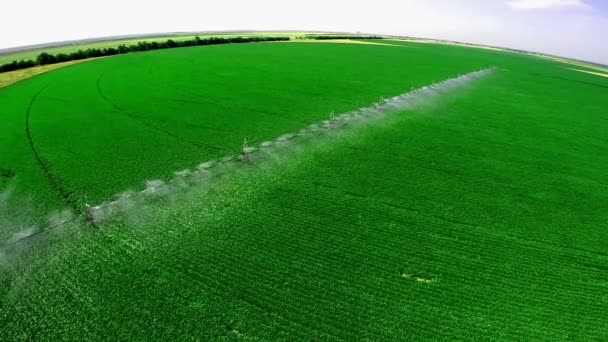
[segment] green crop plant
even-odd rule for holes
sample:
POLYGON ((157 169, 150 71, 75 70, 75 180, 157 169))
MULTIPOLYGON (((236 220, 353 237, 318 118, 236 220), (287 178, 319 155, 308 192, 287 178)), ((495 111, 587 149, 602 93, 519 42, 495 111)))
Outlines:
POLYGON ((0 89, 0 168, 12 172, 1 184, 0 208, 17 208, 0 214, 16 224, 0 224, 4 241, 45 219, 49 213, 71 206, 55 184, 60 184, 76 206, 84 205, 83 190, 94 204, 110 201, 124 203, 122 214, 93 230, 78 220, 0 252, 0 339, 211 340, 215 339, 386 340, 413 339, 602 340, 608 333, 605 315, 608 259, 606 121, 608 79, 568 69, 565 63, 500 51, 383 40, 396 46, 320 43, 284 43, 198 47, 118 56, 67 67, 0 89), (493 74, 448 92, 426 89, 434 97, 369 124, 343 130, 342 112, 356 113, 346 121, 366 116, 356 109, 372 107, 382 97, 391 106, 391 97, 491 66, 495 67, 493 74), (120 202, 134 192, 150 189, 149 201, 120 202), (256 147, 247 166, 236 158, 247 147, 256 147), (161 189, 184 187, 183 195, 163 197, 161 189), (319 126, 331 114, 332 130, 319 126), (268 163, 256 164, 256 157, 266 153, 268 163))

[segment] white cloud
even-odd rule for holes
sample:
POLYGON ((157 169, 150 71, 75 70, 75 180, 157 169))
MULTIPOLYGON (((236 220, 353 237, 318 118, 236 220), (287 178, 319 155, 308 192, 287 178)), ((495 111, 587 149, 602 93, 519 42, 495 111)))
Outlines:
POLYGON ((510 7, 515 10, 530 10, 539 9, 562 8, 567 7, 571 8, 586 9, 591 9, 591 7, 582 0, 510 0, 505 3, 510 7))

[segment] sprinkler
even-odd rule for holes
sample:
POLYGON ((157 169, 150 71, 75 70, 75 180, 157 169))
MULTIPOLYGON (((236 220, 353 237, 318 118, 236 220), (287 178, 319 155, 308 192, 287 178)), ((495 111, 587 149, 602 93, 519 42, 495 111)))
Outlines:
POLYGON ((85 203, 85 215, 86 223, 90 225, 95 228, 97 228, 95 221, 94 212, 94 208, 92 207, 88 204, 87 196, 85 193, 84 197, 85 203))
POLYGON ((336 113, 332 110, 329 116, 329 119, 326 121, 324 126, 327 128, 331 129, 334 128, 335 114, 336 113))
POLYGON ((241 153, 241 161, 248 163, 250 162, 249 151, 248 143, 247 142, 247 138, 245 137, 244 139, 242 148, 241 153))

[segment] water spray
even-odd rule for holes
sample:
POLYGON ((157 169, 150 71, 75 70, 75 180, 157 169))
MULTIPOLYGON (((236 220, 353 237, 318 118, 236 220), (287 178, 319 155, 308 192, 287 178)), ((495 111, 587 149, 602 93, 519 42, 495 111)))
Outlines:
MULTIPOLYGON (((106 220, 111 219, 116 215, 123 214, 134 209, 138 211, 138 205, 144 204, 149 200, 168 196, 175 192, 182 191, 186 185, 197 184, 195 177, 206 176, 213 176, 215 169, 223 165, 237 166, 240 161, 248 163, 257 158, 255 152, 262 151, 260 158, 270 156, 275 157, 298 146, 293 143, 287 144, 288 140, 297 140, 301 143, 312 137, 311 132, 316 136, 330 135, 330 130, 343 130, 359 127, 372 121, 380 119, 387 115, 412 109, 420 105, 424 105, 431 99, 492 73, 495 68, 491 68, 473 72, 437 83, 412 90, 403 94, 386 99, 382 96, 379 102, 348 112, 337 115, 332 111, 328 119, 318 123, 313 123, 294 134, 290 133, 284 134, 273 140, 265 141, 257 147, 250 147, 245 137, 239 156, 231 155, 201 163, 197 166, 195 171, 186 170, 175 173, 175 178, 167 183, 160 180, 147 181, 144 189, 137 192, 124 193, 116 200, 91 207, 85 193, 84 198, 84 209, 82 213, 58 223, 42 228, 19 239, 0 246, 0 250, 5 247, 33 237, 82 218, 89 225, 96 228, 106 220)), ((226 172, 226 168, 221 167, 220 172, 226 172)))
POLYGON ((84 206, 85 206, 84 210, 86 222, 89 225, 94 228, 98 228, 97 227, 95 223, 95 208, 88 204, 88 199, 86 193, 84 195, 84 206))
POLYGON ((242 149, 241 150, 241 154, 240 158, 242 162, 249 163, 250 161, 249 153, 250 153, 249 147, 248 144, 247 139, 245 136, 243 143, 242 149))

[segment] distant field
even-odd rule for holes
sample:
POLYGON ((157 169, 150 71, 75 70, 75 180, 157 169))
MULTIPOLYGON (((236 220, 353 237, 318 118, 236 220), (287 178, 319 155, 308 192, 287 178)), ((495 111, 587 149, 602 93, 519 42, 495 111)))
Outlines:
POLYGON ((607 78, 567 69, 568 63, 501 51, 399 41, 382 41, 391 46, 335 43, 264 43, 195 47, 127 54, 61 68, 0 89, 0 241, 14 242, 44 224, 62 222, 84 207, 85 198, 94 205, 115 200, 118 194, 174 179, 172 188, 184 187, 183 194, 156 192, 143 202, 122 200, 124 212, 93 230, 80 219, 0 251, 0 340, 209 340, 222 339, 377 340, 422 339, 497 340, 603 340, 608 333, 604 310, 608 304, 608 201, 607 78), (314 132, 314 124, 374 103, 430 84, 494 66, 491 75, 444 92, 427 90, 432 96, 385 118, 339 132, 284 142, 286 153, 267 153, 265 163, 235 163, 210 169, 208 178, 188 183, 180 177, 209 159, 217 162, 239 154, 245 137, 251 147, 305 129, 314 132))
POLYGON ((167 41, 165 40, 172 39, 176 41, 189 40, 197 36, 201 38, 208 37, 232 37, 263 36, 300 36, 306 33, 291 33, 273 32, 269 33, 261 32, 256 32, 254 33, 232 34, 211 34, 189 35, 181 35, 160 37, 124 39, 98 42, 83 44, 77 44, 58 47, 44 48, 37 50, 4 55, 0 55, 0 64, 9 63, 15 60, 28 59, 35 59, 43 51, 54 54, 63 53, 69 53, 74 52, 80 49, 97 48, 99 49, 104 48, 116 47, 121 44, 130 45, 136 44, 141 41, 154 42, 167 41))

